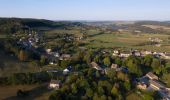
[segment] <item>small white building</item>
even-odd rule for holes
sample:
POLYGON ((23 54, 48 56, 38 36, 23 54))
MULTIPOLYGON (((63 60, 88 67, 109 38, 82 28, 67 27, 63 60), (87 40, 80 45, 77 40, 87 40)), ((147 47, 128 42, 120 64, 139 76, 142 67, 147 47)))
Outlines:
POLYGON ((126 58, 130 56, 130 54, 128 53, 120 53, 119 57, 123 57, 126 58))
POLYGON ((66 69, 63 70, 63 74, 65 75, 69 73, 70 71, 70 70, 66 68, 66 69))

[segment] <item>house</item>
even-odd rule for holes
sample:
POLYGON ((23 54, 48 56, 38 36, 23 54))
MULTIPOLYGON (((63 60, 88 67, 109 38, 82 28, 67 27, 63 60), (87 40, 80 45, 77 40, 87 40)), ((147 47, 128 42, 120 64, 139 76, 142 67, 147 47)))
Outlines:
POLYGON ((46 52, 49 54, 51 51, 51 49, 46 49, 46 52))
POLYGON ((153 79, 158 80, 158 77, 154 74, 151 72, 150 72, 146 74, 146 78, 147 77, 152 80, 155 80, 153 79))
POLYGON ((63 74, 65 75, 69 73, 70 72, 67 68, 63 70, 63 74))
POLYGON ((148 55, 152 55, 154 53, 151 51, 141 51, 141 54, 144 56, 148 55))
POLYGON ((48 89, 53 89, 58 90, 61 86, 61 81, 59 80, 51 80, 48 87, 50 88, 48 89))
POLYGON ((166 53, 164 57, 166 59, 170 59, 170 53, 166 53))
POLYGON ((126 58, 130 56, 130 54, 128 53, 120 53, 119 57, 123 57, 126 58))
POLYGON ((60 60, 70 60, 71 56, 70 54, 62 54, 60 58, 60 60))
POLYGON ((149 80, 150 86, 152 89, 157 90, 165 89, 165 86, 156 80, 149 80))
POLYGON ((170 100, 170 89, 168 88, 164 89, 163 89, 159 91, 160 95, 162 96, 163 100, 170 100))
POLYGON ((149 78, 145 76, 142 77, 136 80, 138 81, 137 84, 137 88, 145 90, 148 88, 149 84, 149 78))
POLYGON ((72 69, 72 66, 69 66, 69 67, 63 70, 63 74, 65 75, 69 73, 72 69))
POLYGON ((113 64, 112 63, 111 68, 116 69, 119 67, 117 64, 113 64))
POLYGON ((138 83, 137 86, 137 88, 144 90, 146 90, 148 86, 144 83, 138 83))
POLYGON ((96 69, 97 70, 104 70, 95 62, 91 62, 92 67, 96 69))
POLYGON ((49 62, 50 65, 54 65, 54 62, 49 62))
POLYGON ((132 51, 131 54, 135 56, 140 57, 141 56, 141 52, 137 51, 132 51))
POLYGON ((118 56, 120 53, 120 51, 118 50, 114 50, 112 55, 114 56, 118 56))

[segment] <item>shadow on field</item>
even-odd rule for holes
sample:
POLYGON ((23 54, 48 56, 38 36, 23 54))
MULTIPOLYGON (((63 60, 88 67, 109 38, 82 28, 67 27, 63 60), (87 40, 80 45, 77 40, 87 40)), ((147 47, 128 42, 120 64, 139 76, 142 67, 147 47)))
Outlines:
POLYGON ((47 82, 46 84, 44 84, 32 89, 33 90, 24 91, 27 92, 27 93, 28 94, 23 97, 18 97, 16 92, 16 96, 12 96, 4 99, 2 100, 34 100, 38 97, 40 97, 44 94, 48 92, 49 92, 51 91, 47 88, 48 86, 47 82))

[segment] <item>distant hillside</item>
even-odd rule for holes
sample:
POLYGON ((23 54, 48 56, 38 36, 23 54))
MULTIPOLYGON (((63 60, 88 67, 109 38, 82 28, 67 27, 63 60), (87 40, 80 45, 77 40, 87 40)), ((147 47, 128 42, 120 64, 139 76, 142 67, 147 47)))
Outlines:
POLYGON ((170 27, 170 20, 169 22, 167 21, 164 22, 160 21, 138 21, 134 23, 137 25, 155 25, 168 26, 170 27))
POLYGON ((24 28, 41 29, 40 30, 50 29, 57 28, 63 28, 77 26, 82 26, 82 24, 78 22, 74 22, 62 21, 53 21, 41 19, 27 19, 23 18, 25 19, 17 18, 0 18, 0 34, 7 33, 14 33, 18 30, 22 30, 24 28))

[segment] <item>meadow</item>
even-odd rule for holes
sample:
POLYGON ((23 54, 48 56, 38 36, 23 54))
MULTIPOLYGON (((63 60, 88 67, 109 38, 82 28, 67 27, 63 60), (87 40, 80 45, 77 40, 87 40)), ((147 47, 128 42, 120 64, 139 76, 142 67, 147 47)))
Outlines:
POLYGON ((144 49, 148 50, 157 51, 163 51, 170 52, 170 46, 167 41, 168 41, 168 39, 169 35, 155 34, 137 34, 137 35, 129 33, 124 33, 120 34, 116 33, 112 33, 110 34, 102 34, 91 37, 86 40, 87 44, 88 42, 88 47, 101 48, 99 47, 110 48, 118 47, 123 48, 121 47, 127 48, 144 49), (151 46, 152 45, 136 46, 139 44, 151 41, 148 39, 151 38, 158 38, 162 40, 163 40, 162 45, 161 47, 151 46))
MULTIPOLYGON (((132 48, 137 49, 142 49, 155 51, 159 51, 170 52, 170 45, 168 41, 168 37, 170 37, 169 35, 163 34, 148 34, 146 33, 134 34, 127 32, 117 33, 119 32, 113 32, 107 33, 107 32, 96 29, 87 29, 89 30, 85 30, 85 34, 86 33, 88 37, 85 39, 78 42, 82 42, 85 43, 87 48, 116 48, 114 47, 130 49, 132 48), (158 38, 164 41, 162 42, 160 47, 148 45, 140 46, 137 45, 143 43, 151 41, 148 39, 151 38, 158 38)), ((79 30, 81 29, 75 29, 67 30, 58 29, 50 31, 45 34, 49 37, 52 37, 56 35, 56 34, 60 34, 64 33, 73 34, 77 36, 82 36, 82 33, 84 33, 79 30)))

